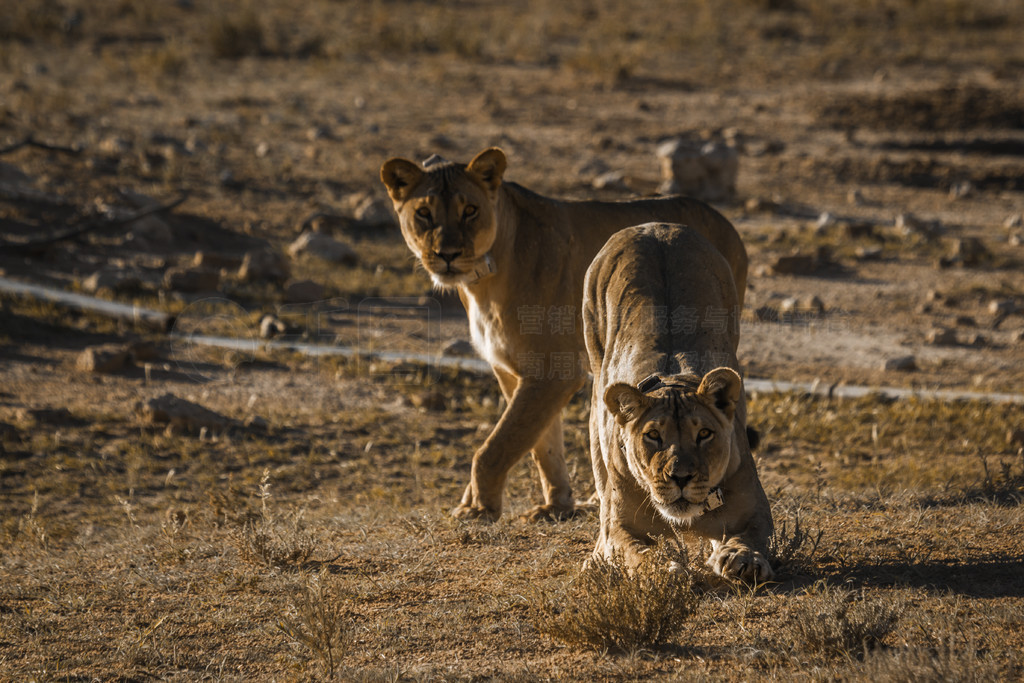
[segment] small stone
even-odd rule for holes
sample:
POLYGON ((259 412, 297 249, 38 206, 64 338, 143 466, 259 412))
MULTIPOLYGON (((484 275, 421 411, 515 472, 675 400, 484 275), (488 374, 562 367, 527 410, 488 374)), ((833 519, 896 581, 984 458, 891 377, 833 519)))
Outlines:
POLYGON ((971 333, 964 341, 965 345, 968 346, 978 348, 985 348, 990 346, 990 340, 985 335, 978 333, 971 333))
POLYGON ((220 271, 202 267, 173 267, 166 270, 163 281, 165 288, 170 290, 195 293, 216 291, 220 284, 220 271))
POLYGON ((814 256, 802 254, 786 255, 778 257, 771 267, 772 272, 779 275, 808 275, 813 273, 817 268, 817 260, 814 256))
POLYGON ((262 339, 270 339, 287 332, 287 326, 285 322, 274 316, 269 314, 263 316, 260 321, 259 326, 259 334, 262 339))
POLYGON ((310 254, 330 263, 353 265, 358 262, 358 257, 350 246, 331 237, 320 233, 312 232, 305 232, 296 239, 288 248, 289 255, 295 258, 303 254, 310 254))
POLYGON ((988 309, 987 308, 989 314, 1002 317, 1016 313, 1018 309, 1016 302, 1009 299, 996 299, 989 302, 988 309))
POLYGON ((973 237, 965 237, 954 241, 953 248, 951 256, 954 261, 966 266, 980 266, 990 262, 992 258, 992 254, 980 239, 973 237))
POLYGON ((263 281, 268 280, 276 282, 285 282, 289 276, 289 267, 283 256, 277 252, 266 250, 255 250, 246 253, 238 272, 238 277, 243 281, 263 281))
POLYGON ((397 225, 397 220, 390 200, 373 196, 367 196, 355 206, 353 217, 362 227, 389 227, 397 225))
POLYGON ((126 344, 125 349, 130 359, 136 362, 147 362, 159 359, 160 353, 158 345, 151 341, 147 340, 136 340, 126 344))
POLYGON ((461 339, 456 339, 449 342, 443 347, 441 352, 442 356, 455 357, 472 357, 476 355, 475 350, 471 343, 467 340, 461 339))
POLYGON ((411 398, 412 403, 415 407, 434 412, 440 412, 447 409, 447 397, 442 392, 436 391, 425 391, 425 392, 414 394, 411 398))
POLYGON ((302 280, 292 281, 286 284, 284 292, 285 300, 289 303, 309 303, 322 300, 325 298, 326 291, 323 285, 312 280, 302 280))
POLYGON ((1017 228, 1024 226, 1024 214, 1017 213, 1010 216, 1004 221, 1003 226, 1008 229, 1012 229, 1017 228))
POLYGON ((683 194, 709 201, 730 201, 735 198, 739 158, 736 148, 722 142, 713 141, 701 142, 679 137, 662 144, 657 148, 657 156, 661 159, 663 182, 658 191, 664 194, 683 194))
POLYGON ((848 192, 847 197, 847 202, 852 205, 859 206, 863 206, 866 202, 866 201, 860 189, 853 189, 848 192))
POLYGON ((197 404, 170 394, 165 394, 157 398, 150 399, 136 408, 141 417, 153 424, 167 424, 169 434, 198 433, 204 429, 214 432, 222 432, 234 425, 234 420, 197 404))
POLYGON ((855 251, 855 256, 858 261, 879 261, 883 259, 884 253, 884 249, 881 247, 873 246, 871 247, 858 247, 855 251))
POLYGON ((860 221, 844 224, 842 230, 844 237, 852 240, 861 239, 872 239, 876 238, 875 225, 869 222, 860 221))
POLYGON ((138 277, 121 269, 111 268, 102 268, 81 282, 81 286, 84 292, 95 293, 102 291, 118 292, 139 287, 142 283, 138 277))
POLYGON ((136 239, 140 239, 152 245, 169 246, 175 242, 175 236, 173 231, 168 224, 156 216, 151 215, 141 217, 131 223, 130 235, 136 239))
POLYGON ((949 195, 950 199, 960 199, 967 198, 973 195, 975 189, 972 182, 965 180, 953 184, 950 188, 949 195))
POLYGON ((893 358, 885 360, 881 369, 887 371, 912 372, 917 370, 916 358, 912 355, 893 358))
POLYGON ((973 328, 977 327, 977 321, 971 316, 962 315, 956 317, 954 322, 957 327, 973 328))
POLYGON ((112 346, 93 346, 85 349, 78 357, 76 361, 76 366, 79 371, 105 374, 117 372, 124 368, 128 360, 128 353, 125 348, 112 346))
POLYGON ((926 343, 935 346, 954 346, 958 344, 957 336, 955 331, 947 328, 934 328, 926 334, 926 343))
POLYGON ((233 255, 200 250, 195 253, 193 260, 193 266, 215 269, 236 269, 240 267, 243 260, 233 255))
POLYGON ((777 203, 769 199, 758 197, 753 197, 748 199, 747 199, 744 205, 746 212, 751 213, 774 212, 778 210, 779 206, 777 203))
POLYGON ((942 227, 940 221, 927 221, 918 217, 911 213, 905 212, 896 216, 895 225, 897 232, 904 236, 908 236, 919 235, 929 239, 934 237, 942 231, 942 227))
POLYGON ((816 223, 816 230, 821 231, 836 225, 837 221, 834 215, 827 211, 820 214, 816 223))
POLYGON ((268 421, 263 417, 256 415, 252 415, 246 419, 243 425, 246 428, 255 431, 266 431, 269 427, 268 421))
POLYGON ((625 175, 620 171, 610 171, 597 176, 592 182, 592 188, 600 190, 608 190, 622 192, 629 192, 630 188, 625 181, 625 175))

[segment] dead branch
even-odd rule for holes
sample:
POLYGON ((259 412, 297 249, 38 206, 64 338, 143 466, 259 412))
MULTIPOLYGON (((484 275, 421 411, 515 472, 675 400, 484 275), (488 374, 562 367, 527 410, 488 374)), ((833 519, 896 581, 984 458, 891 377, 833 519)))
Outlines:
POLYGON ((78 237, 84 234, 101 229, 129 224, 144 217, 158 213, 172 210, 186 201, 189 193, 184 193, 176 199, 168 203, 149 206, 121 217, 113 218, 91 219, 86 221, 63 232, 53 236, 23 243, 0 242, 0 248, 14 252, 32 255, 42 253, 47 248, 57 243, 78 237))
POLYGON ((81 154, 82 149, 78 147, 71 147, 56 145, 36 140, 30 135, 20 141, 9 145, 5 147, 0 147, 0 156, 13 152, 25 147, 33 147, 49 151, 75 155, 81 154))

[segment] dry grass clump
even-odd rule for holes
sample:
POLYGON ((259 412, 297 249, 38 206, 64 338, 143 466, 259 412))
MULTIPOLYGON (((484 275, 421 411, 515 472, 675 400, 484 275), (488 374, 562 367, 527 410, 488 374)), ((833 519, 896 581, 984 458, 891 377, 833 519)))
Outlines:
POLYGON ((959 642, 951 637, 929 646, 903 647, 891 650, 880 650, 870 653, 858 668, 855 675, 851 674, 844 676, 842 680, 873 681, 891 683, 945 683, 952 680, 961 683, 979 683, 1001 681, 1005 680, 1005 676, 995 658, 988 652, 980 650, 975 642, 959 642))
POLYGON ((824 534, 822 529, 809 528, 802 518, 799 508, 784 512, 777 509, 772 512, 775 522, 774 531, 768 543, 768 561, 778 574, 782 574, 797 571, 809 571, 812 566, 812 561, 824 534))
POLYGON ((277 518, 266 503, 270 498, 269 470, 265 469, 260 481, 258 495, 261 501, 261 509, 254 519, 245 520, 233 536, 234 543, 243 559, 256 564, 277 567, 300 566, 313 559, 320 547, 318 541, 303 529, 298 517, 287 523, 277 518))
POLYGON ((679 634, 697 609, 700 599, 695 591, 692 575, 684 571, 670 570, 668 565, 687 566, 687 559, 680 550, 671 550, 665 545, 659 545, 647 553, 641 565, 631 572, 624 568, 621 561, 615 562, 592 558, 577 577, 562 589, 539 596, 534 605, 536 626, 539 631, 571 645, 579 645, 602 650, 614 649, 631 652, 665 643, 679 634))
POLYGON ((323 673, 329 678, 334 678, 341 660, 351 646, 354 630, 348 605, 351 598, 338 581, 325 572, 308 580, 291 606, 290 613, 277 622, 276 628, 286 636, 292 645, 303 651, 308 650, 320 663, 323 673))
POLYGON ((797 647, 825 658, 845 657, 856 658, 877 647, 896 627, 906 608, 902 600, 892 599, 870 598, 864 593, 859 594, 820 581, 807 591, 793 618, 792 631, 797 647))

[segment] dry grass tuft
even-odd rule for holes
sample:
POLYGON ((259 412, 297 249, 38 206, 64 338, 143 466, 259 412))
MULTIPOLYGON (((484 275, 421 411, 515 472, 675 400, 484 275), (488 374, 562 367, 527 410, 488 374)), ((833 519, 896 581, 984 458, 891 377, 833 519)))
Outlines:
POLYGON ((773 514, 775 521, 775 529, 769 541, 768 552, 768 560, 778 574, 800 570, 810 570, 814 556, 825 532, 820 529, 808 528, 803 520, 799 509, 795 509, 791 512, 780 513, 777 509, 773 514))
POLYGON ((291 606, 291 613, 277 622, 277 629, 286 636, 292 645, 304 651, 308 650, 319 662, 323 673, 330 679, 335 678, 341 660, 351 646, 354 630, 348 605, 351 598, 338 581, 325 572, 308 580, 291 606))
POLYGON ((874 649, 895 629, 907 606, 899 599, 868 598, 866 594, 857 595, 852 591, 820 582, 809 588, 795 615, 793 626, 794 642, 799 648, 826 658, 843 657, 857 658, 874 649))
POLYGON ((277 518, 267 505, 267 501, 271 498, 269 476, 269 470, 265 469, 260 481, 258 495, 261 501, 261 508, 257 518, 245 520, 234 534, 234 541, 243 559, 252 563, 275 567, 300 566, 312 560, 320 546, 317 540, 304 529, 301 523, 301 518, 296 517, 287 522, 277 518))
POLYGON ((687 566, 687 560, 680 551, 660 545, 648 552, 642 564, 631 572, 623 568, 622 563, 593 558, 575 579, 561 590, 539 595, 534 604, 534 622, 539 631, 571 645, 580 645, 602 650, 613 649, 631 652, 665 643, 680 633, 696 610, 700 599, 694 588, 693 577, 688 572, 668 569, 673 562, 677 567, 687 566))

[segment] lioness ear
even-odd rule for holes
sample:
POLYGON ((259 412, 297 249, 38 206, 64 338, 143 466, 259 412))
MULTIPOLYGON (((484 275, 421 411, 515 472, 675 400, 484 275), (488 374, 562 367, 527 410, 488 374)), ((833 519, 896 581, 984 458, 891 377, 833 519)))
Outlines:
POLYGON ((728 367, 719 367, 707 373, 704 377, 698 389, 697 394, 712 402, 716 408, 725 414, 728 420, 732 420, 735 414, 736 405, 740 399, 742 388, 742 380, 737 372, 728 367))
POLYGON ((505 155, 500 148, 490 148, 481 152, 472 159, 467 166, 467 171, 476 174, 491 191, 495 191, 501 184, 503 175, 506 169, 507 163, 505 155))
POLYGON ((380 171, 381 178, 387 189, 389 196, 396 202, 404 201, 420 181, 424 173, 415 163, 399 158, 393 158, 384 163, 380 171))
POLYGON ((604 400, 608 409, 615 417, 618 424, 624 424, 638 417, 648 405, 645 396, 630 384, 617 383, 605 389, 604 400))

